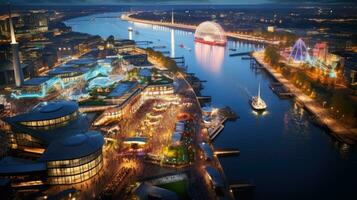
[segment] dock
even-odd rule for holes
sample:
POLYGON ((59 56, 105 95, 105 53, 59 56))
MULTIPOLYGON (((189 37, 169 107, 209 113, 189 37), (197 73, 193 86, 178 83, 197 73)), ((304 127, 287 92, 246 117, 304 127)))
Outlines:
POLYGON ((227 120, 235 120, 239 118, 239 117, 233 110, 233 109, 228 106, 225 107, 218 110, 220 111, 218 111, 220 115, 224 116, 227 120))
POLYGON ((244 60, 249 60, 254 59, 252 57, 248 56, 242 56, 241 59, 244 60))
POLYGON ((240 154, 240 150, 233 148, 219 148, 214 150, 214 155, 219 156, 238 156, 240 154))
POLYGON ((159 51, 163 54, 170 54, 170 51, 159 51))
POLYGON ((269 86, 270 89, 280 98, 285 99, 294 97, 294 94, 288 89, 281 84, 279 83, 271 83, 269 86))
POLYGON ((328 111, 320 105, 313 99, 298 89, 293 84, 274 69, 271 66, 264 62, 263 57, 263 53, 255 52, 253 55, 255 59, 260 65, 264 67, 266 71, 285 87, 294 94, 296 100, 310 113, 314 116, 317 121, 332 132, 331 134, 338 140, 341 142, 349 144, 355 144, 354 140, 356 139, 356 135, 352 131, 352 130, 345 127, 337 120, 332 117, 328 111))
POLYGON ((197 96, 197 99, 201 102, 205 103, 206 102, 211 102, 212 99, 211 96, 197 96))
POLYGON ((135 44, 138 45, 149 45, 154 43, 151 41, 135 41, 135 44))
POLYGON ((157 46, 152 46, 153 49, 163 49, 167 47, 163 45, 159 45, 157 46))
POLYGON ((240 199, 244 200, 253 199, 256 186, 248 181, 237 181, 235 182, 229 186, 230 190, 233 192, 235 199, 240 199))
POLYGON ((217 126, 210 134, 209 132, 209 137, 212 142, 219 134, 224 128, 224 125, 219 125, 221 126, 217 126))
POLYGON ((182 55, 182 57, 169 57, 177 63, 175 64, 179 64, 184 65, 185 63, 185 59, 182 55))
POLYGON ((246 56, 250 55, 251 52, 240 52, 238 53, 234 53, 229 55, 230 57, 241 56, 246 56))

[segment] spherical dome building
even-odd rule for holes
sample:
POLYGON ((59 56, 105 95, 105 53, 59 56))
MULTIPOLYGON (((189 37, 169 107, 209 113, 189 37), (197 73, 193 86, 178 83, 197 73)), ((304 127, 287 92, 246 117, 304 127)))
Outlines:
POLYGON ((225 46, 227 41, 226 37, 225 32, 222 27, 218 24, 214 22, 210 21, 206 21, 202 23, 196 28, 195 35, 195 41, 198 42, 207 44, 212 45, 216 45, 225 46))

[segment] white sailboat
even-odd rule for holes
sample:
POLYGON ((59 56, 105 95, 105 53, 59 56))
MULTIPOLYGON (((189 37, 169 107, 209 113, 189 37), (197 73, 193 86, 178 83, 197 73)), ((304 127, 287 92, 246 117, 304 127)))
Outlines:
POLYGON ((258 94, 257 96, 253 96, 251 100, 251 106, 254 108, 252 109, 263 111, 261 110, 265 110, 267 107, 266 103, 264 101, 260 96, 260 84, 259 82, 258 90, 258 94))

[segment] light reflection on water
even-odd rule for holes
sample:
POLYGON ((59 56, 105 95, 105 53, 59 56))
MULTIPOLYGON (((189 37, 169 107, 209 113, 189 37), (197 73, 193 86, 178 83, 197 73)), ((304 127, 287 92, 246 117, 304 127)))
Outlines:
POLYGON ((218 73, 221 71, 222 65, 224 61, 225 51, 225 47, 221 46, 216 46, 195 42, 195 56, 198 63, 207 70, 213 73, 218 73))
MULTIPOLYGON (((124 22, 116 18, 99 18, 94 21, 86 20, 91 17, 81 17, 85 20, 69 20, 68 24, 72 26, 73 30, 93 34, 97 34, 105 38, 112 34, 117 38, 128 38, 128 27, 132 26, 134 30, 133 39, 140 41, 153 41, 155 45, 164 45, 177 56, 184 56, 188 67, 188 71, 196 74, 200 79, 209 81, 204 86, 203 95, 212 95, 212 105, 217 106, 230 106, 241 117, 236 121, 226 123, 223 131, 214 142, 214 147, 232 147, 239 148, 241 152, 240 157, 230 157, 220 158, 222 165, 229 180, 252 180, 256 186, 255 199, 357 199, 355 188, 357 160, 357 153, 354 147, 347 146, 329 136, 326 131, 315 124, 308 113, 295 104, 293 100, 280 100, 268 87, 269 83, 275 81, 263 70, 254 70, 249 67, 249 60, 243 60, 239 57, 229 57, 229 53, 249 51, 253 49, 260 49, 264 45, 255 45, 245 42, 228 40, 227 50, 223 47, 212 48, 208 45, 193 43, 194 39, 191 32, 175 30, 172 36, 172 29, 141 24, 124 22), (261 81, 262 96, 268 105, 268 115, 258 116, 253 115, 249 102, 250 97, 256 93, 257 84, 261 81), (139 31, 139 34, 135 34, 135 30, 139 31), (185 48, 180 47, 182 43, 185 48), (236 51, 228 49, 235 48, 236 51), (170 49, 174 48, 174 52, 170 49)), ((121 14, 115 13, 113 15, 119 16, 121 14)))

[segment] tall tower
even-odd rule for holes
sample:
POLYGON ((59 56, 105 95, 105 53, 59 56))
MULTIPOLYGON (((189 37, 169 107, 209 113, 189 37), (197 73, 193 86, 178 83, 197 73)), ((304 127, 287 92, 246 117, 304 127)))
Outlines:
POLYGON ((174 13, 172 8, 171 19, 171 24, 174 24, 174 13))
POLYGON ((15 83, 17 87, 18 87, 22 86, 24 78, 23 77, 23 73, 20 62, 19 51, 19 45, 17 41, 16 40, 14 28, 12 23, 12 19, 10 5, 9 6, 9 21, 11 37, 11 43, 13 68, 14 68, 15 83))

